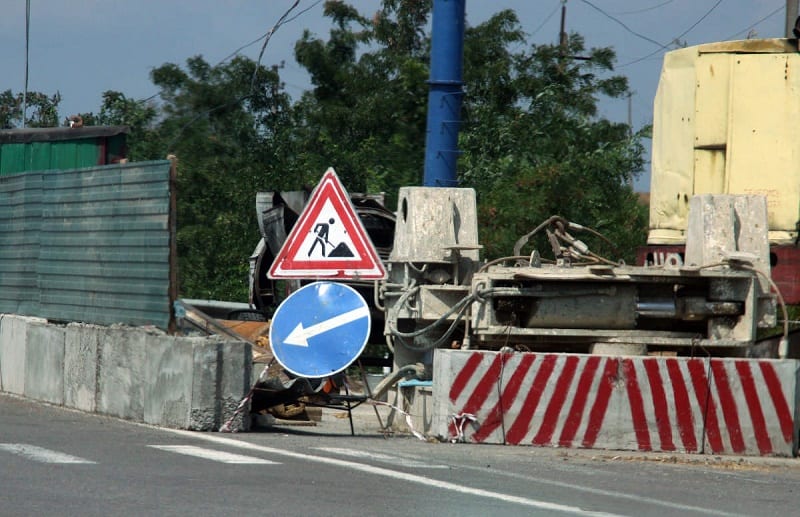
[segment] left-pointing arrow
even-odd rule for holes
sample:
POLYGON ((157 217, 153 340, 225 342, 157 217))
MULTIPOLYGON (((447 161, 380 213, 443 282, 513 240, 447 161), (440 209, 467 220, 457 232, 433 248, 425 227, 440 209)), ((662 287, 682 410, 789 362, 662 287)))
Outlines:
POLYGON ((309 347, 308 339, 361 318, 369 316, 369 307, 363 306, 341 314, 304 329, 302 322, 297 325, 288 336, 284 339, 284 343, 286 344, 304 347, 309 347))

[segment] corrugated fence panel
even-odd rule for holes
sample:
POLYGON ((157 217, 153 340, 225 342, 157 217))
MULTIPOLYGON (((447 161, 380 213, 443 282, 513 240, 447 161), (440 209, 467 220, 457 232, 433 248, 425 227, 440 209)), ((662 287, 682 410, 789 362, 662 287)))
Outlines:
MULTIPOLYGON (((0 200, 0 223, 6 216, 13 224, 0 226, 0 259, 9 253, 8 261, 0 260, 3 276, 0 285, 5 287, 7 275, 17 285, 24 276, 37 292, 38 310, 14 310, 15 301, 6 302, 0 293, 0 312, 14 312, 57 320, 90 322, 100 324, 124 323, 134 325, 155 325, 166 330, 170 316, 169 283, 169 180, 170 162, 137 163, 72 170, 54 170, 36 174, 40 179, 37 225, 20 221, 18 210, 0 200), (28 233, 37 235, 36 254, 17 258, 9 250, 15 239, 22 243, 28 233), (29 224, 23 232, 19 226, 29 224), (32 279, 31 264, 35 265, 32 279)), ((16 188, 9 185, 35 175, 29 174, 5 178, 3 193, 16 188)), ((15 297, 16 307, 20 308, 21 296, 27 298, 28 291, 20 290, 15 297)), ((26 208, 35 213, 36 208, 25 203, 26 208)), ((33 195, 26 189, 25 197, 33 195)))
POLYGON ((36 266, 39 253, 41 218, 42 176, 39 172, 4 177, 0 184, 0 313, 35 314, 39 307, 39 293, 36 266))

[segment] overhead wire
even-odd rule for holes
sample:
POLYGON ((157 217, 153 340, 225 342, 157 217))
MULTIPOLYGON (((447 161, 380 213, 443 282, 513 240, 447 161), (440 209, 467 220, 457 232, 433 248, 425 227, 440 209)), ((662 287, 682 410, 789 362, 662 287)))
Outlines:
POLYGON ((583 3, 599 12, 604 16, 610 19, 624 28, 625 30, 641 39, 649 42, 658 46, 660 51, 661 50, 669 47, 661 43, 628 27, 625 23, 587 0, 579 0, 583 3))
MULTIPOLYGON (((239 54, 243 50, 259 42, 271 35, 269 30, 257 38, 239 47, 218 62, 217 66, 225 62, 239 54)), ((289 23, 310 10, 320 4, 324 0, 317 0, 308 7, 300 11, 292 17, 283 21, 283 24, 289 23)))
MULTIPOLYGON (((687 34, 703 21, 705 19, 721 4, 723 0, 718 0, 712 7, 687 29, 673 39, 673 42, 678 40, 687 34)), ((618 68, 629 66, 645 60, 659 53, 667 47, 663 47, 647 55, 629 62, 619 65, 618 68)))
MULTIPOLYGON (((229 54, 217 62, 215 66, 219 66, 239 54, 243 50, 259 42, 270 34, 269 30, 257 38, 239 47, 229 54)), ((324 0, 317 0, 306 8, 300 11, 294 16, 283 21, 283 24, 289 23, 310 10, 320 4, 324 0)), ((145 103, 159 96, 160 96, 160 91, 150 96, 136 102, 145 103)))
POLYGON ((549 20, 559 11, 561 2, 559 0, 556 6, 544 20, 540 24, 529 36, 531 37, 544 27, 549 20))
POLYGON ((626 15, 637 14, 657 9, 673 2, 673 0, 667 0, 653 6, 648 7, 635 10, 620 12, 614 12, 609 14, 620 15, 626 15))
POLYGON ((785 7, 782 3, 780 6, 768 14, 744 29, 738 32, 726 37, 725 40, 729 40, 756 27, 756 26, 777 14, 785 9, 785 7))
POLYGON ((297 6, 301 0, 294 0, 293 4, 289 7, 272 27, 267 32, 256 62, 252 78, 249 92, 229 102, 213 107, 198 114, 181 127, 175 136, 168 145, 168 151, 171 151, 173 146, 179 139, 187 128, 196 122, 198 119, 221 109, 235 105, 241 102, 252 95, 255 89, 255 84, 261 60, 268 44, 275 31, 287 22, 287 17, 297 6))

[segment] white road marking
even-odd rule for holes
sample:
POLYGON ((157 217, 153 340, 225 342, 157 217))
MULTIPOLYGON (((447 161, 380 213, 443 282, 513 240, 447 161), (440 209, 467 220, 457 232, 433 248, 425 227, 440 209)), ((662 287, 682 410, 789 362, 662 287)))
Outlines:
POLYGON ((55 464, 96 464, 96 462, 82 458, 59 452, 28 444, 20 443, 0 443, 0 450, 12 453, 37 462, 55 464))
MULTIPOLYGON (((743 514, 732 513, 719 510, 711 509, 656 499, 644 496, 601 489, 591 487, 581 486, 577 484, 561 482, 522 474, 511 473, 497 470, 497 474, 504 476, 562 488, 615 498, 629 500, 634 502, 659 506, 666 508, 690 512, 725 517, 743 517, 743 514)), ((485 472, 485 468, 461 465, 459 468, 481 472, 485 472)))
POLYGON ((200 458, 230 464, 279 464, 279 463, 265 459, 202 448, 193 446, 181 445, 149 445, 149 447, 157 449, 200 458))
POLYGON ((197 439, 255 451, 319 463, 337 466, 384 477, 422 485, 428 488, 437 488, 478 497, 483 497, 503 502, 552 511, 562 512, 577 515, 600 516, 612 516, 617 514, 589 511, 576 506, 566 505, 476 488, 414 474, 405 473, 371 465, 327 457, 306 454, 263 446, 214 435, 174 429, 163 429, 161 430, 183 436, 189 439, 197 439))
POLYGON ((411 459, 374 452, 350 449, 330 447, 314 447, 313 449, 331 453, 342 456, 371 459, 380 462, 402 467, 426 469, 450 469, 450 466, 439 464, 426 463, 411 459))

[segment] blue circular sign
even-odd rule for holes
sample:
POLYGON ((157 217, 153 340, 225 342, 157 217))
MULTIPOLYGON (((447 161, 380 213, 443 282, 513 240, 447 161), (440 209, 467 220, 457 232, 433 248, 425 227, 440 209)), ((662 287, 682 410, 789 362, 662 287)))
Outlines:
POLYGON ((371 322, 369 306, 360 294, 351 287, 343 284, 328 282, 314 282, 296 291, 280 304, 273 317, 269 331, 270 342, 275 359, 289 372, 298 376, 310 378, 327 377, 343 370, 356 360, 363 350, 369 337, 371 322))

